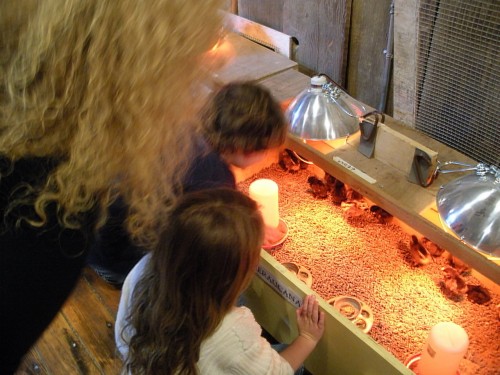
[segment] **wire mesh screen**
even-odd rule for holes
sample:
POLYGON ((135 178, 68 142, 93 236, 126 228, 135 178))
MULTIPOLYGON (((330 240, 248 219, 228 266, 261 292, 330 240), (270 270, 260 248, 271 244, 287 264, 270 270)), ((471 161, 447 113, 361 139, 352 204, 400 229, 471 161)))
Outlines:
POLYGON ((417 75, 417 96, 415 116, 415 126, 421 131, 478 161, 500 166, 500 137, 499 133, 500 111, 500 0, 420 0, 417 75))

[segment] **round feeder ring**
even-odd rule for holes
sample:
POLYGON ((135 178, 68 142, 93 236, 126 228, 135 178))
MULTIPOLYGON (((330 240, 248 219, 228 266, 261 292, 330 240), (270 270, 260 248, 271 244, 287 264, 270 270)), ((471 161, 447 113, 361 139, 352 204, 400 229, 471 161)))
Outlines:
POLYGON ((293 262, 286 262, 281 264, 288 270, 297 276, 297 278, 303 282, 309 287, 311 287, 313 281, 311 272, 308 269, 301 265, 297 264, 293 262))
POLYGON ((373 325, 373 313, 370 307, 360 300, 354 297, 348 296, 338 296, 326 301, 337 310, 344 316, 350 320, 359 328, 364 332, 367 333, 370 331, 373 325))

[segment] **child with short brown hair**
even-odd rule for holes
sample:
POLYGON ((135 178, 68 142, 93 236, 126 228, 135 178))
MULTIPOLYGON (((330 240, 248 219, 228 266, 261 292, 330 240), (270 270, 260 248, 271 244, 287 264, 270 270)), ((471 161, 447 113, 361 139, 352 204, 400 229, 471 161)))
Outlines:
MULTIPOLYGON (((239 81, 226 84, 210 95, 201 113, 201 125, 198 137, 196 151, 184 181, 178 194, 210 188, 225 187, 236 189, 236 182, 230 166, 245 168, 258 162, 266 157, 266 153, 271 149, 279 147, 284 143, 287 132, 287 123, 279 103, 273 97, 268 89, 259 84, 246 81, 239 81)), ((106 226, 100 231, 98 240, 92 247, 89 262, 96 272, 109 282, 121 286, 126 275, 143 255, 144 251, 133 244, 125 230, 124 220, 127 215, 127 208, 120 199, 110 209, 110 217, 106 226)), ((283 233, 275 233, 269 227, 265 237, 279 237, 283 233)))
POLYGON ((287 133, 287 123, 280 105, 273 97, 269 90, 260 84, 246 81, 228 83, 212 94, 203 109, 201 115, 202 123, 199 144, 199 154, 192 166, 184 186, 184 191, 194 191, 202 188, 224 186, 235 188, 234 176, 230 170, 230 166, 245 168, 262 160, 268 151, 283 146, 287 133))

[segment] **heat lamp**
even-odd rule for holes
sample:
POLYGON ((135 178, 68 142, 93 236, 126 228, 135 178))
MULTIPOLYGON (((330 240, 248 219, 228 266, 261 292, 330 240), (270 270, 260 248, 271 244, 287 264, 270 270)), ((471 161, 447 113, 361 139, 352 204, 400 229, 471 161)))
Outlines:
POLYGON ((445 229, 450 230, 465 243, 488 256, 500 257, 500 170, 496 166, 480 163, 475 166, 463 163, 450 161, 445 163, 438 167, 438 173, 475 171, 475 173, 458 178, 440 187, 436 197, 437 208, 442 222, 445 229), (446 165, 460 165, 462 169, 445 169, 446 165))
POLYGON ((359 131, 359 127, 360 119, 367 111, 363 104, 350 96, 333 81, 328 79, 326 75, 322 74, 311 77, 311 83, 310 87, 302 91, 290 104, 286 112, 286 115, 289 122, 289 132, 293 135, 303 139, 314 140, 332 140, 349 136, 359 131))

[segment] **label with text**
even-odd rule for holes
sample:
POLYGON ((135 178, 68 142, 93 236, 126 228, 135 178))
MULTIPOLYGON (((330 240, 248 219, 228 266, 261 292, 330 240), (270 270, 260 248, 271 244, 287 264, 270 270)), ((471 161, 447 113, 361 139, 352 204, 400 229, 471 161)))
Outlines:
POLYGON ((298 308, 302 305, 302 299, 300 297, 285 286, 278 280, 267 270, 263 266, 259 265, 257 271, 257 275, 263 280, 286 300, 290 303, 298 308))
POLYGON ((341 165, 345 168, 349 170, 354 173, 368 182, 372 184, 376 183, 376 180, 365 173, 361 171, 344 160, 334 155, 333 159, 335 162, 341 165))

